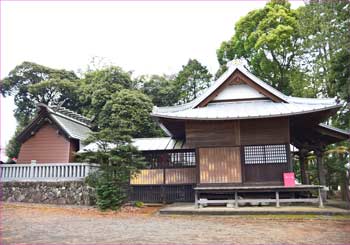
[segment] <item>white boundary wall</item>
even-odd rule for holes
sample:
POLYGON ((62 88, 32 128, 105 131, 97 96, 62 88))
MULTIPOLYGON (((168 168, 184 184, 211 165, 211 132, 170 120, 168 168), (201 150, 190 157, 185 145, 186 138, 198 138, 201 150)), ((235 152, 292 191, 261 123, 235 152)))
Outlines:
POLYGON ((38 164, 34 162, 29 164, 4 164, 0 165, 0 182, 21 181, 28 181, 32 182, 39 181, 65 181, 82 180, 89 175, 89 173, 96 170, 98 165, 94 164, 82 163, 60 163, 38 164))

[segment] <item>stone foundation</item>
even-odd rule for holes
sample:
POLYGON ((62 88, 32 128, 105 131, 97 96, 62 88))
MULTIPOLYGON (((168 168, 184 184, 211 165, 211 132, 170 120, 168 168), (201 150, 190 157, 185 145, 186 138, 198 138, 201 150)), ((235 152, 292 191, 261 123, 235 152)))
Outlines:
POLYGON ((70 181, 68 182, 5 182, 1 183, 1 200, 9 202, 25 202, 34 203, 57 204, 80 205, 93 205, 96 203, 95 192, 94 188, 90 187, 82 181, 70 181))

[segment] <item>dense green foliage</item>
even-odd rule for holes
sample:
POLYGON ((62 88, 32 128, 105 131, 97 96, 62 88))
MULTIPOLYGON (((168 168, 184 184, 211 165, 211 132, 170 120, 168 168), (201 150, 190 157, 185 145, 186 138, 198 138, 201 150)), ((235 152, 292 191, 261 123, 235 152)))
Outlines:
POLYGON ((20 146, 21 146, 19 142, 17 142, 16 138, 23 129, 22 127, 18 125, 16 128, 15 134, 12 137, 9 141, 6 147, 6 155, 7 155, 9 159, 7 160, 11 160, 13 158, 17 158, 20 150, 20 146))
POLYGON ((98 120, 99 130, 108 129, 112 129, 135 138, 140 137, 149 137, 156 136, 161 134, 154 121, 149 117, 153 107, 152 100, 140 91, 123 89, 121 91, 114 93, 106 103, 100 110, 100 116, 98 120))
POLYGON ((180 93, 179 95, 180 103, 186 103, 191 101, 199 96, 203 90, 209 87, 211 80, 212 76, 209 72, 206 67, 201 64, 200 62, 195 59, 190 59, 186 65, 182 67, 182 70, 178 74, 175 79, 176 85, 176 90, 180 93))
POLYGON ((139 78, 139 82, 141 85, 141 90, 151 98, 153 102, 156 106, 170 106, 176 104, 181 104, 189 102, 198 97, 204 90, 210 86, 212 76, 209 72, 208 69, 197 60, 195 59, 189 59, 188 63, 182 67, 178 74, 172 76, 162 75, 142 76, 139 78))
POLYGON ((138 169, 144 167, 145 163, 142 157, 135 147, 130 144, 130 138, 122 132, 120 132, 110 129, 106 129, 92 134, 88 141, 93 142, 97 142, 98 146, 98 151, 81 154, 80 159, 82 161, 99 164, 99 169, 87 178, 87 183, 96 188, 97 198, 97 205, 101 210, 112 209, 117 209, 125 202, 127 194, 127 190, 130 179, 130 177, 137 173, 138 169))
POLYGON ((161 76, 157 75, 150 76, 141 76, 139 79, 139 83, 141 84, 141 88, 142 92, 149 96, 152 100, 153 104, 157 106, 170 106, 175 104, 179 101, 179 97, 180 93, 175 84, 174 76, 170 76, 164 75, 161 76))
MULTIPOLYGON (((329 97, 333 97, 337 95, 337 86, 335 80, 337 76, 345 76, 341 73, 334 74, 332 71, 336 64, 345 68, 349 62, 343 59, 349 54, 350 43, 349 6, 348 1, 323 1, 320 3, 314 2, 298 9, 300 32, 302 36, 301 40, 303 53, 302 58, 304 64, 298 66, 305 74, 309 75, 309 82, 315 84, 317 88, 316 92, 329 97), (342 60, 346 63, 337 63, 342 60)), ((335 69, 341 69, 340 67, 335 69)))
POLYGON ((300 48, 298 23, 297 18, 297 11, 292 9, 287 1, 275 0, 271 0, 263 9, 253 10, 239 20, 235 26, 235 34, 231 40, 222 43, 221 47, 217 50, 218 60, 220 65, 224 65, 229 61, 233 59, 244 58, 247 62, 251 71, 267 82, 271 84, 281 91, 291 95, 292 93, 290 82, 294 73, 299 73, 295 66, 296 57, 300 48))
POLYGON ((104 67, 100 69, 96 70, 90 70, 83 74, 83 78, 80 80, 79 95, 79 99, 83 105, 82 110, 85 115, 89 117, 93 117, 99 121, 100 112, 102 107, 111 99, 112 95, 118 92, 123 89, 135 89, 134 82, 131 77, 131 73, 123 71, 120 67, 112 66, 108 67, 104 67))
POLYGON ((76 83, 78 79, 74 72, 63 70, 54 69, 44 66, 29 62, 24 62, 17 66, 11 71, 7 77, 2 80, 0 90, 3 96, 13 95, 15 104, 16 105, 15 116, 18 122, 22 126, 26 126, 35 113, 36 107, 36 103, 55 104, 65 101, 65 106, 70 109, 75 110, 79 108, 79 103, 76 92, 75 94, 76 83))

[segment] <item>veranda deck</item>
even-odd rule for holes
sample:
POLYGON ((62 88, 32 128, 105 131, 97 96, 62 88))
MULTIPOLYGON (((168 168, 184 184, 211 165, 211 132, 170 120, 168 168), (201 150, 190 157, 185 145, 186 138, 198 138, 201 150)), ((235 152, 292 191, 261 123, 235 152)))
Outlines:
POLYGON ((325 187, 318 185, 297 185, 293 187, 279 186, 200 186, 194 188, 195 192, 195 208, 201 207, 201 208, 210 204, 225 204, 229 207, 233 207, 238 208, 240 203, 241 204, 252 202, 265 203, 276 203, 276 207, 280 207, 280 203, 298 203, 296 202, 318 203, 320 208, 324 208, 321 194, 321 190, 325 187), (303 192, 314 191, 316 190, 319 195, 315 198, 280 198, 280 193, 287 192, 303 192), (238 195, 240 193, 250 193, 275 193, 275 199, 271 198, 257 199, 259 198, 247 199, 239 198, 238 195), (206 198, 201 198, 201 194, 225 194, 229 195, 232 194, 232 198, 229 198, 217 200, 210 200, 206 198))

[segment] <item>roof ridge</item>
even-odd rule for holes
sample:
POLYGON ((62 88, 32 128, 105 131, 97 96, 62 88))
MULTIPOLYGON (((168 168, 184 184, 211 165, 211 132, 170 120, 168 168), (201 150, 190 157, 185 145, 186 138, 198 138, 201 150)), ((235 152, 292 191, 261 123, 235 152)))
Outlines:
POLYGON ((54 113, 58 113, 68 118, 68 119, 72 119, 79 122, 88 125, 89 127, 91 123, 91 119, 88 118, 80 114, 62 106, 52 105, 54 106, 48 106, 48 108, 52 110, 54 113))

